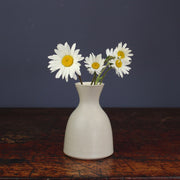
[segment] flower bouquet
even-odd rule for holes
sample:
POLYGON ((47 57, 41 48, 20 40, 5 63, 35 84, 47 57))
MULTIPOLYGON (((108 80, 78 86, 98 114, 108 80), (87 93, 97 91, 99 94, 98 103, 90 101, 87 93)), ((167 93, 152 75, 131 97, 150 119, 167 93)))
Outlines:
MULTIPOLYGON (((106 52, 107 57, 106 58, 102 58, 102 54, 100 54, 96 56, 92 53, 87 57, 86 57, 84 62, 87 69, 90 74, 93 75, 92 82, 91 80, 91 85, 95 85, 100 84, 102 83, 104 78, 109 70, 114 69, 116 73, 120 78, 121 75, 122 79, 124 74, 129 74, 129 70, 132 69, 127 65, 130 65, 131 61, 131 56, 133 56, 130 49, 128 48, 126 43, 123 45, 121 41, 115 49, 111 48, 112 49, 107 49, 106 52)), ((61 77, 67 81, 69 76, 74 79, 77 80, 77 75, 82 85, 83 84, 81 76, 80 67, 81 66, 80 62, 84 59, 81 54, 79 54, 80 49, 76 49, 76 43, 73 44, 71 48, 70 47, 67 42, 63 45, 64 44, 59 44, 57 45, 57 49, 54 50, 56 54, 47 57, 52 60, 49 61, 48 69, 49 68, 51 72, 53 72, 57 71, 55 78, 59 78, 61 77)))
POLYGON ((81 77, 80 66, 81 66, 80 62, 84 59, 81 54, 79 54, 80 49, 76 49, 76 44, 73 44, 71 49, 67 42, 64 44, 58 44, 56 49, 54 50, 56 54, 47 57, 50 59, 48 67, 53 72, 57 71, 55 77, 64 79, 68 82, 68 77, 72 78, 76 80, 78 76, 80 82, 75 83, 76 88, 78 92, 80 101, 76 109, 72 113, 69 118, 67 123, 64 140, 64 153, 69 156, 80 159, 89 160, 104 158, 109 156, 113 154, 113 138, 111 124, 108 116, 101 107, 99 103, 99 98, 104 85, 103 81, 105 77, 109 71, 114 69, 117 75, 123 78, 123 74, 129 74, 131 59, 132 54, 126 43, 125 44, 119 43, 115 49, 111 48, 106 50, 107 57, 104 59, 102 58, 102 54, 98 54, 97 56, 92 53, 87 57, 86 57, 84 62, 87 69, 90 74, 93 75, 91 82, 83 82, 81 77))

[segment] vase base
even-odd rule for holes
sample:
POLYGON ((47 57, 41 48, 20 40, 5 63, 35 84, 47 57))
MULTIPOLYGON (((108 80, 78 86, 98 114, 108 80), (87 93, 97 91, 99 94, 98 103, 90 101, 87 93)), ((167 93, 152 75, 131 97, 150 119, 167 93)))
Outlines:
POLYGON ((72 158, 83 160, 95 160, 107 158, 111 156, 111 154, 112 156, 114 152, 111 153, 107 155, 98 156, 94 157, 96 156, 92 157, 94 156, 90 157, 87 157, 75 156, 68 154, 64 152, 65 155, 72 158))

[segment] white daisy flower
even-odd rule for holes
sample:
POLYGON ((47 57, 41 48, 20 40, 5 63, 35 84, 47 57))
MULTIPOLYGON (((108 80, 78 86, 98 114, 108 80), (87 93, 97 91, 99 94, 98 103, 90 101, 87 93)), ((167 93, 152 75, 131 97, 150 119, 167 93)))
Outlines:
POLYGON ((70 78, 77 79, 76 72, 79 76, 81 75, 80 68, 81 64, 78 62, 84 59, 79 52, 81 50, 77 49, 75 51, 76 45, 76 43, 73 44, 71 48, 70 47, 67 42, 63 45, 64 44, 59 44, 57 45, 57 49, 54 50, 56 54, 47 57, 52 60, 49 62, 48 68, 53 72, 57 70, 59 71, 56 74, 55 78, 60 78, 62 75, 62 79, 66 78, 65 79, 67 83, 68 80, 68 76, 70 76, 70 78))
POLYGON ((85 59, 85 67, 87 67, 87 71, 88 70, 90 74, 94 74, 96 71, 97 76, 105 66, 104 65, 104 61, 106 60, 102 59, 102 54, 100 54, 96 56, 92 53, 92 55, 91 53, 88 58, 87 56, 85 59))
POLYGON ((128 72, 131 68, 128 66, 126 65, 128 65, 125 59, 116 58, 112 60, 110 60, 111 65, 115 70, 116 74, 120 77, 120 75, 122 79, 123 78, 123 74, 129 74, 129 72, 128 72))
POLYGON ((131 62, 131 56, 132 56, 134 55, 130 52, 132 52, 129 48, 125 47, 127 46, 127 44, 126 42, 123 46, 122 41, 121 44, 120 42, 114 51, 115 56, 119 57, 121 59, 126 61, 126 64, 130 64, 131 62))

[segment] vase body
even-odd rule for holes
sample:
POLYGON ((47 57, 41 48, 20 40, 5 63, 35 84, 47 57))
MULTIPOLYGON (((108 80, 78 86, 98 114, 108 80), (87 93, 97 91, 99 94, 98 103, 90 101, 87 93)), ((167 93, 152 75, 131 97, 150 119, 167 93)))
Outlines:
POLYGON ((79 104, 75 110, 73 111, 68 120, 65 133, 64 144, 64 153, 69 156, 80 159, 98 159, 107 157, 113 154, 113 141, 112 130, 109 118, 108 117, 101 107, 99 103, 99 98, 104 85, 105 84, 91 86, 89 82, 84 82, 83 85, 76 83, 75 85, 79 95, 79 104))

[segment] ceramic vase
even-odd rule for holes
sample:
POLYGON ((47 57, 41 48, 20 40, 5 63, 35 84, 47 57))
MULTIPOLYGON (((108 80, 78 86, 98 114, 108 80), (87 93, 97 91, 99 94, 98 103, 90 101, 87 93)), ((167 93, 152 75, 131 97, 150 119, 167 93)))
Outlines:
POLYGON ((65 133, 64 144, 64 153, 68 156, 75 158, 87 160, 99 159, 107 157, 113 154, 113 139, 112 130, 111 126, 110 121, 106 113, 104 112, 99 103, 99 100, 104 84, 98 85, 93 85, 89 82, 84 82, 82 86, 80 83, 75 83, 75 85, 79 95, 79 104, 75 110, 73 111, 68 120, 65 133))

